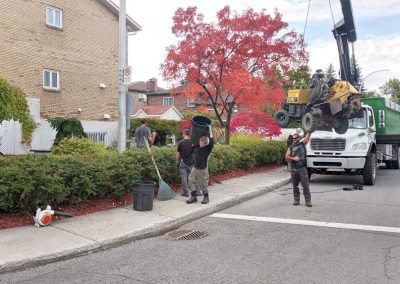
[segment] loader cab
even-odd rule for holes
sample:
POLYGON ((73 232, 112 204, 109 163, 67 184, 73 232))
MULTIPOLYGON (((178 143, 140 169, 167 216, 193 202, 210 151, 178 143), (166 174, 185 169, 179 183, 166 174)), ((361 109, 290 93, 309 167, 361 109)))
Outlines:
POLYGON ((288 95, 287 100, 284 104, 281 110, 278 110, 275 115, 275 120, 278 125, 283 128, 287 127, 291 121, 298 121, 300 122, 305 112, 306 107, 309 102, 310 96, 310 91, 308 88, 306 89, 301 86, 292 88, 288 91, 288 95))

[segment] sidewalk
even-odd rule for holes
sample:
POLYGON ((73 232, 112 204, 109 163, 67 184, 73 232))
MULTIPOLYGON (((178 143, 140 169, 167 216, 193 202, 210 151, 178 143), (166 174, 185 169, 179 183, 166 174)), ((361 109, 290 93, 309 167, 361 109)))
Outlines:
POLYGON ((140 239, 159 235, 174 229, 184 224, 237 204, 264 194, 290 182, 290 174, 285 171, 286 167, 281 167, 264 173, 258 173, 228 180, 216 185, 209 186, 210 198, 210 203, 206 205, 199 204, 203 197, 200 197, 198 203, 189 205, 185 203, 187 198, 177 195, 174 199, 166 201, 154 200, 153 211, 134 211, 132 205, 63 220, 53 222, 50 226, 38 228, 33 225, 17 228, 0 230, 0 274, 11 271, 74 257, 102 250, 140 239))

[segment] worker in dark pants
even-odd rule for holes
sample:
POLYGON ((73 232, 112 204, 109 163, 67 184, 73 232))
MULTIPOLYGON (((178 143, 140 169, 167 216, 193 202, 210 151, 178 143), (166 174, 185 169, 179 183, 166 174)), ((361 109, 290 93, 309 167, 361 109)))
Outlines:
POLYGON ((302 141, 300 141, 300 135, 296 132, 293 136, 293 142, 288 148, 286 153, 285 158, 291 165, 291 179, 293 187, 293 191, 294 201, 293 205, 300 205, 300 198, 299 183, 301 183, 305 200, 306 206, 308 207, 312 207, 311 199, 311 195, 309 185, 309 179, 308 172, 306 164, 306 149, 305 145, 309 142, 311 134, 307 133, 302 141))
POLYGON ((208 138, 205 136, 200 137, 198 146, 194 146, 194 165, 188 179, 189 183, 189 188, 191 197, 185 202, 189 204, 197 202, 196 189, 196 185, 198 184, 204 196, 203 201, 202 199, 201 204, 205 204, 209 203, 208 180, 209 179, 208 164, 209 157, 214 145, 213 134, 211 127, 209 124, 209 129, 210 137, 208 138))
MULTIPOLYGON (((188 177, 192 170, 194 162, 194 156, 193 152, 192 143, 190 140, 190 129, 186 129, 182 131, 183 139, 178 142, 177 145, 176 157, 177 163, 177 167, 180 173, 182 189, 181 196, 189 197, 188 177)), ((196 195, 201 196, 202 194, 198 183, 196 183, 196 195)))

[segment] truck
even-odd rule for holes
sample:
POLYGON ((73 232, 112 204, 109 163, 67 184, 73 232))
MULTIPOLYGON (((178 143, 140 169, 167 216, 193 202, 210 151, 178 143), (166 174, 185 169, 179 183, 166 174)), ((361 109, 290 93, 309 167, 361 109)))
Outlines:
POLYGON ((347 131, 341 135, 333 130, 329 131, 314 131, 311 135, 310 142, 306 145, 307 155, 307 166, 310 176, 312 173, 319 174, 331 174, 362 175, 364 185, 374 185, 376 178, 376 173, 379 166, 384 166, 388 169, 399 169, 400 125, 400 105, 384 97, 361 98, 361 110, 358 116, 349 120, 349 126, 347 131))

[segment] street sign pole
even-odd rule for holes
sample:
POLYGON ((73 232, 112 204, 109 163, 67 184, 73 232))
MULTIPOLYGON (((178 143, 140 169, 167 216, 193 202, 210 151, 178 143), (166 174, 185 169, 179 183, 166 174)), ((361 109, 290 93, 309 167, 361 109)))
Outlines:
MULTIPOLYGON (((131 81, 132 67, 130 66, 125 66, 124 71, 124 82, 126 94, 126 131, 127 135, 131 125, 130 123, 131 115, 134 106, 134 102, 133 98, 129 93, 129 91, 128 86, 131 81)), ((131 147, 130 146, 130 141, 127 136, 127 148, 131 147)))
POLYGON ((120 0, 119 11, 119 85, 118 108, 118 151, 121 155, 126 149, 126 89, 124 83, 124 79, 126 63, 126 4, 126 0, 120 0))

